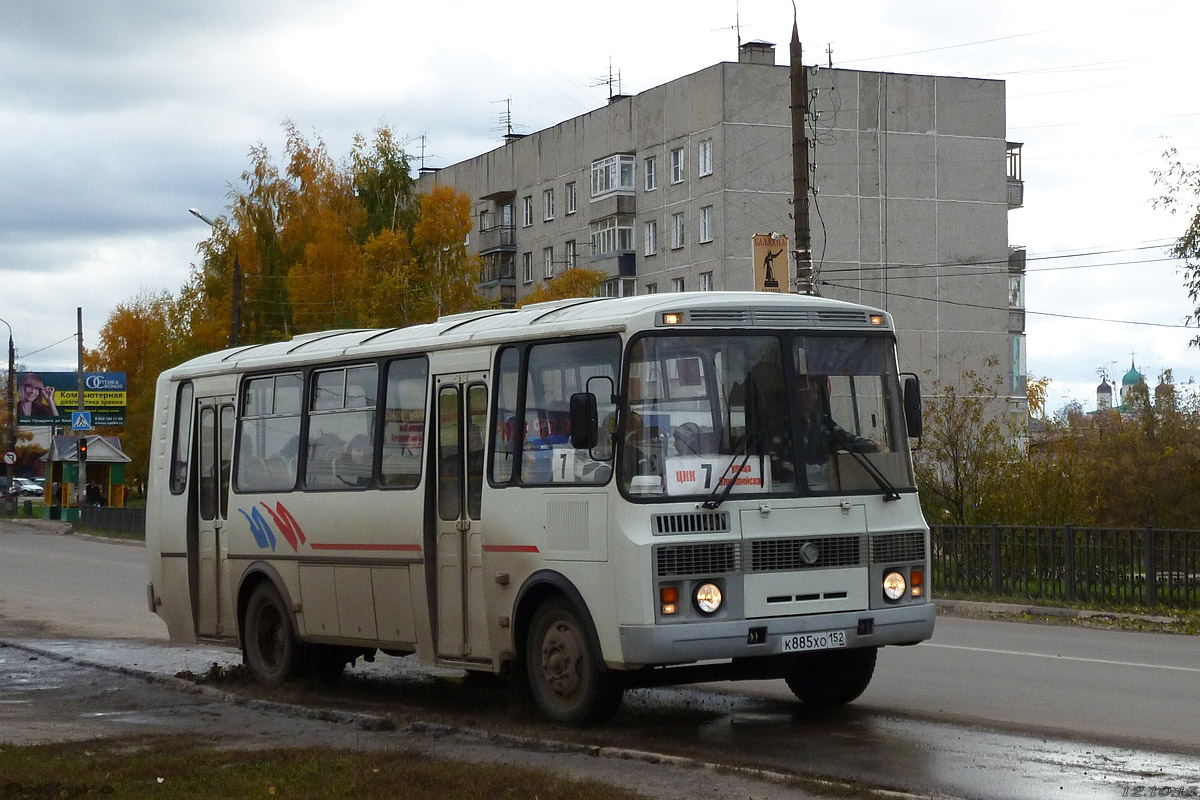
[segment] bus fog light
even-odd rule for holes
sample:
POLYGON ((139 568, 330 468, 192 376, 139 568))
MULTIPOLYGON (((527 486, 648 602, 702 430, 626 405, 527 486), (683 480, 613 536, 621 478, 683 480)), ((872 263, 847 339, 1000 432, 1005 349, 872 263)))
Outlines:
POLYGON ((896 601, 900 599, 904 596, 906 588, 906 582, 904 576, 899 572, 894 571, 889 573, 884 577, 882 586, 885 597, 889 600, 896 601))
POLYGON ((697 588, 695 595, 695 599, 696 607, 702 612, 706 614, 713 614, 720 608, 722 601, 722 594, 720 588, 712 583, 706 583, 697 588))

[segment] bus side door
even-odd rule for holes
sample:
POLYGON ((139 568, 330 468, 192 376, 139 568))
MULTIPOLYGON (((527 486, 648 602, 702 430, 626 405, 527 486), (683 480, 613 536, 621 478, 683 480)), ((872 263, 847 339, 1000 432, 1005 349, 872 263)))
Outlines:
POLYGON ((189 552, 189 558, 198 562, 196 630, 199 636, 224 636, 234 633, 226 557, 229 545, 223 536, 227 516, 234 428, 234 408, 230 402, 208 398, 198 400, 198 471, 197 538, 194 552, 189 552))
POLYGON ((436 428, 436 593, 435 621, 438 657, 450 659, 489 660, 490 652, 486 626, 483 585, 481 504, 487 407, 486 372, 434 376, 434 416, 436 428))

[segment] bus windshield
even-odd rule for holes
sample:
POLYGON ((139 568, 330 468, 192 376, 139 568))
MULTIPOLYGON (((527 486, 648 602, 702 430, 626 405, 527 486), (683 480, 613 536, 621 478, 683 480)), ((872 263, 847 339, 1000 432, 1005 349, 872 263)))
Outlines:
POLYGON ((637 499, 698 499, 717 504, 726 496, 885 493, 914 489, 893 342, 887 337, 854 335, 671 334, 636 339, 631 348, 617 473, 625 493, 637 499))

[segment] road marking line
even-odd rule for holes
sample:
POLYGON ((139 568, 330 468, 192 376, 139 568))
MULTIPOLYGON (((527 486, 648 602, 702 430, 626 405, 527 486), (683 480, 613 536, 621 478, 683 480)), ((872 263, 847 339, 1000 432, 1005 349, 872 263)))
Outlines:
POLYGON ((1196 668, 1109 660, 1077 657, 1049 654, 1001 650, 986 648, 952 645, 924 642, 921 646, 978 652, 1051 659, 1082 662, 1116 666, 1157 669, 1195 673, 1200 673, 1200 668, 1196 668))

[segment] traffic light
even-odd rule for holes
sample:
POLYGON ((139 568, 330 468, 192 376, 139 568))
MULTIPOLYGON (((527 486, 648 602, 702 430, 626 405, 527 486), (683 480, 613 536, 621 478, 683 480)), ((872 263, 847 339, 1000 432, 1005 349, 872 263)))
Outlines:
POLYGON ((80 437, 78 441, 78 454, 81 460, 86 460, 87 456, 87 451, 88 445, 86 437, 80 437))

